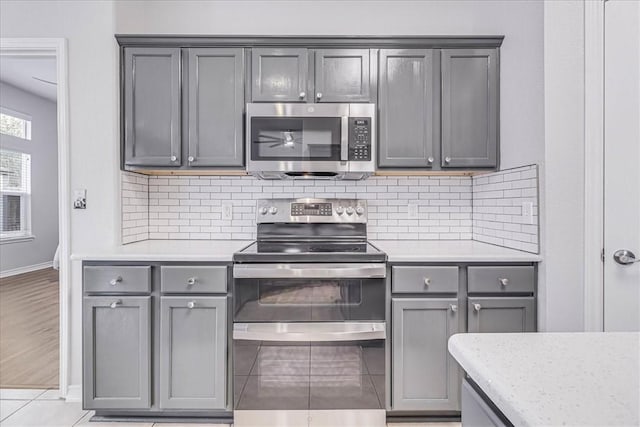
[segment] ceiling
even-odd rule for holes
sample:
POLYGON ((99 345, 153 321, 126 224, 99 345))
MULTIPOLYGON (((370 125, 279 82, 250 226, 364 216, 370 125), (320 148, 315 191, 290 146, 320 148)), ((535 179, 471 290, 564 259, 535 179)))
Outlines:
POLYGON ((41 81, 42 80, 55 83, 57 81, 56 64, 56 58, 52 56, 0 56, 0 81, 10 84, 26 91, 56 102, 57 85, 41 81))

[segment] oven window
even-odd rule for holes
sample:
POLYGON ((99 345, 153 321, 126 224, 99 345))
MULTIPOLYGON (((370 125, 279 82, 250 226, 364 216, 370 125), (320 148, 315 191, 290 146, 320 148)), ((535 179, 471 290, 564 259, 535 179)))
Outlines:
POLYGON ((283 283, 278 281, 266 280, 260 281, 258 287, 259 297, 258 302, 262 305, 305 305, 309 306, 326 305, 357 305, 362 303, 362 292, 361 281, 357 280, 335 280, 309 279, 304 281, 294 282, 288 281, 283 283))
POLYGON ((340 161, 341 123, 340 117, 254 117, 251 120, 251 160, 269 160, 308 161, 340 161))

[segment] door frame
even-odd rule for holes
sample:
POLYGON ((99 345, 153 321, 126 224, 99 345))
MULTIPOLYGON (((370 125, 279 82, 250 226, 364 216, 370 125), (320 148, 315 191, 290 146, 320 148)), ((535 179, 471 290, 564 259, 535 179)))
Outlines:
POLYGON ((66 398, 68 391, 68 375, 70 351, 69 314, 70 286, 70 233, 71 223, 69 202, 70 198, 69 117, 67 55, 67 40, 63 38, 0 38, 0 56, 47 56, 56 58, 57 84, 57 125, 58 167, 58 203, 59 225, 59 370, 59 387, 60 395, 66 398))

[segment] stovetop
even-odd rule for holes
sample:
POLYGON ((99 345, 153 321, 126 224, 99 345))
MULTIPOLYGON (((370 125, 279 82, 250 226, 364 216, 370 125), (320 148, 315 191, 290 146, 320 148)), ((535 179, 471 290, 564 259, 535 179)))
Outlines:
POLYGON ((234 262, 386 262, 386 254, 368 242, 364 241, 293 241, 256 241, 233 256, 234 262))

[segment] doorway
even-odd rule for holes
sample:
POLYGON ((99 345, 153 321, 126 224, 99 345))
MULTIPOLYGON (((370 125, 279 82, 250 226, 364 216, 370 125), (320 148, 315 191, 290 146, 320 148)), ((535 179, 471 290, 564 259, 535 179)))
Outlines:
POLYGON ((8 389, 50 389, 63 398, 67 393, 69 253, 69 209, 66 202, 69 198, 66 43, 64 39, 0 39, 1 125, 2 172, 0 176, 2 187, 2 201, 0 209, 1 240, 0 303, 0 387, 4 396, 8 389))

